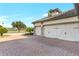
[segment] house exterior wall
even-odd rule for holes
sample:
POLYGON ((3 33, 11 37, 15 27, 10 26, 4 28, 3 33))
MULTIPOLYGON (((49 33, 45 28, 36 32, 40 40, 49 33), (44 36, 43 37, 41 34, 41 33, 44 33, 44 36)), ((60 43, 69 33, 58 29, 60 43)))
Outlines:
POLYGON ((79 21, 78 17, 76 15, 76 17, 64 18, 65 19, 53 20, 51 18, 51 21, 44 22, 43 25, 53 24, 62 23, 72 22, 79 21))
MULTIPOLYGON (((71 22, 75 22, 79 21, 78 17, 76 16, 74 17, 67 18, 56 20, 52 20, 51 18, 51 21, 47 21, 43 22, 42 26, 43 25, 55 24, 64 23, 71 22)), ((34 26, 41 26, 41 22, 37 22, 39 23, 35 23, 34 26)))
POLYGON ((35 23, 34 26, 41 26, 41 22, 37 23, 35 23))

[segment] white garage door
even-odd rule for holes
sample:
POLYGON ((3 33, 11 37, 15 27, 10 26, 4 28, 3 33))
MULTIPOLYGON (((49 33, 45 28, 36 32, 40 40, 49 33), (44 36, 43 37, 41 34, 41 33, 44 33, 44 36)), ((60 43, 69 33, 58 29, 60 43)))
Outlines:
POLYGON ((67 37, 65 38, 75 41, 79 41, 79 24, 78 23, 74 23, 73 26, 67 26, 66 32, 67 30, 67 36, 66 34, 67 37))
POLYGON ((52 26, 44 26, 44 36, 52 38, 61 38, 59 39, 64 38, 65 38, 65 34, 63 33, 65 33, 63 28, 60 28, 64 26, 59 25, 61 26, 53 25, 54 26, 50 25, 52 26))
POLYGON ((55 26, 44 26, 43 29, 43 35, 47 37, 52 37, 50 38, 54 37, 52 38, 56 37, 56 31, 55 26))
POLYGON ((79 41, 79 32, 78 23, 75 23, 71 24, 66 24, 58 25, 44 26, 44 36, 52 38, 58 38, 62 39, 67 40, 79 41))
POLYGON ((35 27, 35 35, 41 35, 41 27, 35 27))

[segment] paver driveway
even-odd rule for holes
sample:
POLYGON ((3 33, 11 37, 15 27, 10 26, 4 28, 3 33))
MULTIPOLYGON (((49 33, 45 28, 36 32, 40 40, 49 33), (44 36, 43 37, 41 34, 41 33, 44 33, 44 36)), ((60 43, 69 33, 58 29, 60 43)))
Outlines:
POLYGON ((3 56, 74 56, 72 55, 76 56, 74 55, 79 55, 79 42, 73 42, 61 40, 59 40, 55 38, 51 39, 52 38, 48 38, 37 36, 29 36, 28 38, 18 39, 19 40, 14 40, 3 42, 0 43, 0 55, 3 56))

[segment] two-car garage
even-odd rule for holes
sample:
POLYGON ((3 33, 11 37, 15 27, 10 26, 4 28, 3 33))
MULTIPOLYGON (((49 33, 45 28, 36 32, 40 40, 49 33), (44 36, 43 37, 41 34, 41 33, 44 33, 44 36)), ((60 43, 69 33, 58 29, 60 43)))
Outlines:
POLYGON ((68 24, 62 24, 54 25, 44 26, 43 33, 44 36, 47 37, 54 38, 58 38, 66 40, 78 40, 79 42, 79 32, 78 23, 72 23, 68 24))
POLYGON ((42 27, 43 29, 44 30, 42 31, 40 26, 36 27, 35 28, 35 35, 39 35, 42 36, 42 35, 46 37, 53 38, 57 38, 66 40, 79 41, 79 25, 78 27, 79 23, 70 23, 68 24, 61 24, 51 25, 47 25, 42 27), (43 34, 42 33, 43 31, 43 34))

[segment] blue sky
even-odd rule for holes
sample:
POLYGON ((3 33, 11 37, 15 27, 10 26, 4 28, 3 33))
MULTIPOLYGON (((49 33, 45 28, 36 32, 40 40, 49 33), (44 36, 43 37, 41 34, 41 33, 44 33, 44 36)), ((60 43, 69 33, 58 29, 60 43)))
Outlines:
POLYGON ((0 3, 0 25, 2 21, 3 22, 5 23, 3 25, 6 27, 11 27, 11 23, 14 21, 20 21, 24 22, 27 26, 33 26, 32 23, 33 21, 37 20, 46 16, 49 9, 53 9, 58 8, 63 12, 65 12, 66 11, 74 8, 74 5, 70 3, 0 3))

